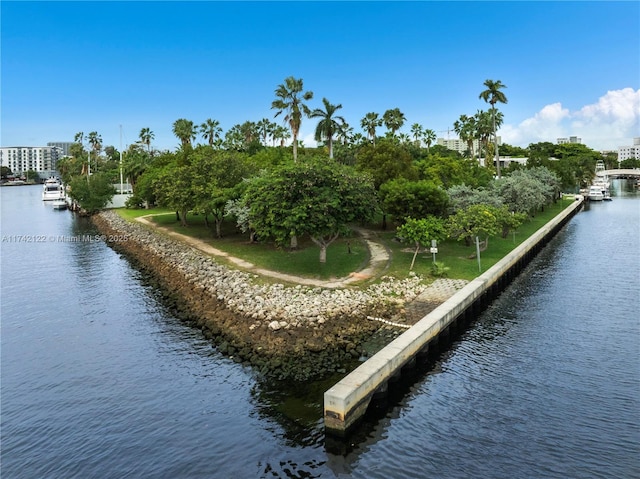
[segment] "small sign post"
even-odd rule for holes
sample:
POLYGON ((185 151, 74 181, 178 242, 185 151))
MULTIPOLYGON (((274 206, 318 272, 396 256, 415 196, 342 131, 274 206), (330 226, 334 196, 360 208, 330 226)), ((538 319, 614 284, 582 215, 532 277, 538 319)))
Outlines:
POLYGON ((433 257, 433 262, 435 265, 436 261, 436 254, 438 253, 437 242, 436 240, 432 240, 431 245, 430 252, 432 253, 433 257))

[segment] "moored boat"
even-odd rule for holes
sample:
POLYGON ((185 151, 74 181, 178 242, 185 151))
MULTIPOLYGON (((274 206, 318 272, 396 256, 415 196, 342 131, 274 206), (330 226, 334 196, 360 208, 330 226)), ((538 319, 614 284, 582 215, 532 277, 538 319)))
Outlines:
POLYGON ((604 195, 603 191, 601 187, 596 185, 592 185, 589 189, 588 194, 587 196, 590 201, 601 201, 604 199, 604 195))
POLYGON ((43 188, 42 197, 42 201, 49 201, 64 200, 64 188, 58 179, 51 177, 45 181, 43 188))

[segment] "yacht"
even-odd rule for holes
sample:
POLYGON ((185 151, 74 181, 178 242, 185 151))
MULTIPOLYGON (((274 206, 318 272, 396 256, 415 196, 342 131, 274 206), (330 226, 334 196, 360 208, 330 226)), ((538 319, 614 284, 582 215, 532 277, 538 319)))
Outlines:
POLYGON ((42 197, 42 201, 47 201, 64 200, 64 188, 58 179, 51 177, 45 181, 43 188, 42 197))
POLYGON ((604 197, 603 188, 602 190, 601 186, 596 185, 592 185, 589 189, 588 194, 587 196, 590 201, 603 201, 604 197))

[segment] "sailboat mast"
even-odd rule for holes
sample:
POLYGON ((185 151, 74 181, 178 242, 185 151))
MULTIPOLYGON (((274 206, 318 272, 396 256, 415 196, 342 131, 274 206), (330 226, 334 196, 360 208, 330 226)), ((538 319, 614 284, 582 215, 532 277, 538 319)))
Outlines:
POLYGON ((120 169, 120 194, 124 194, 123 187, 123 173, 122 154, 123 156, 122 149, 122 125, 120 125, 120 149, 119 147, 120 153, 120 161, 119 165, 120 169))

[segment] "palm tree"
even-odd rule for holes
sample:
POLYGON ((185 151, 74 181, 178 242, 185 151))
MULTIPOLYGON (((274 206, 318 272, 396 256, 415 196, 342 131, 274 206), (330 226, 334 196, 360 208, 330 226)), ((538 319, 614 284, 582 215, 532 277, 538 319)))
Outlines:
POLYGON ((271 109, 278 109, 274 117, 276 117, 285 111, 284 121, 290 127, 293 138, 293 154, 294 162, 297 161, 298 136, 302 120, 302 114, 309 115, 310 110, 304 102, 313 99, 313 92, 309 91, 303 93, 303 80, 290 76, 285 79, 285 83, 278 85, 275 91, 276 99, 272 103, 271 109))
POLYGON ((479 97, 490 104, 491 104, 491 108, 493 121, 493 133, 495 150, 496 166, 497 177, 500 178, 500 163, 498 149, 498 145, 496 129, 496 110, 495 105, 497 102, 507 104, 507 99, 505 94, 500 90, 507 87, 499 80, 495 81, 488 79, 484 81, 484 85, 487 89, 480 93, 479 97))
POLYGON ((102 148, 102 140, 101 135, 100 135, 95 131, 89 133, 88 137, 88 141, 92 148, 94 152, 94 153, 98 153, 102 148))
POLYGON ((150 153, 150 146, 151 140, 155 138, 154 132, 149 129, 151 128, 142 128, 139 134, 140 143, 146 145, 147 147, 148 152, 150 153))
POLYGON ((378 113, 372 112, 368 112, 365 116, 361 121, 361 127, 366 131, 367 135, 372 141, 375 147, 376 129, 377 127, 382 126, 383 120, 378 117, 378 113))
POLYGON ((174 134, 181 142, 181 146, 184 147, 188 145, 191 146, 193 140, 196 138, 197 134, 196 128, 192 121, 184 119, 177 119, 173 124, 172 130, 174 134))
POLYGON ((473 147, 473 141, 475 137, 475 130, 476 130, 474 117, 470 117, 464 114, 462 114, 459 119, 454 122, 454 130, 458 135, 461 140, 467 142, 468 151, 473 159, 474 154, 473 147))
POLYGON ((430 129, 425 129, 423 132, 423 137, 422 137, 427 147, 427 154, 429 154, 429 149, 431 145, 436 139, 436 134, 434 130, 430 129))
POLYGON ((333 156, 333 134, 340 129, 340 124, 338 120, 342 123, 345 123, 344 117, 334 115, 336 111, 342 108, 342 104, 335 105, 331 104, 326 98, 323 98, 324 110, 317 108, 312 111, 309 115, 310 118, 321 118, 315 130, 315 140, 318 141, 328 140, 329 156, 332 160, 333 156))
POLYGON ((264 118, 256 123, 256 127, 259 135, 261 139, 263 145, 267 146, 267 138, 271 132, 272 128, 272 123, 268 118, 264 118))
POLYGON ((482 155, 482 151, 478 154, 486 158, 488 150, 488 146, 493 130, 493 118, 491 112, 488 111, 478 110, 474 116, 475 120, 475 128, 476 130, 475 135, 479 142, 481 150, 484 150, 484 155, 482 155))
POLYGON ((397 108, 386 110, 386 112, 383 115, 383 121, 385 125, 391 132, 394 137, 396 132, 396 131, 400 129, 403 125, 406 119, 403 113, 397 108))
POLYGON ((217 120, 208 119, 200 125, 200 132, 205 140, 209 140, 208 141, 209 146, 213 147, 220 136, 222 130, 217 120))
POLYGON ((278 125, 275 129, 273 135, 274 141, 276 140, 280 140, 280 147, 284 147, 285 142, 290 138, 291 138, 291 136, 288 129, 280 125, 278 125))
POLYGON ((336 137, 343 145, 347 145, 352 139, 353 135, 353 129, 345 120, 339 124, 338 130, 336 132, 336 137))
POLYGON ((423 128, 420 124, 416 123, 414 123, 411 127, 411 132, 418 147, 420 146, 420 141, 423 134, 423 128))
POLYGON ((82 145, 84 140, 84 134, 83 132, 79 132, 75 134, 74 138, 74 142, 75 142, 82 145))

